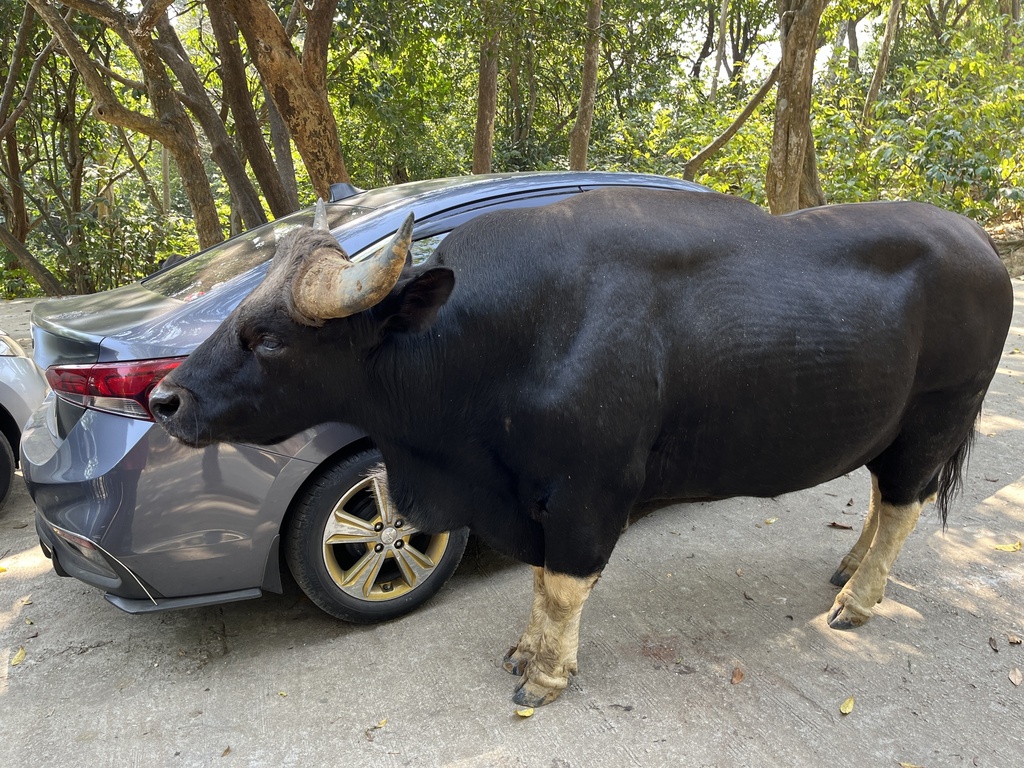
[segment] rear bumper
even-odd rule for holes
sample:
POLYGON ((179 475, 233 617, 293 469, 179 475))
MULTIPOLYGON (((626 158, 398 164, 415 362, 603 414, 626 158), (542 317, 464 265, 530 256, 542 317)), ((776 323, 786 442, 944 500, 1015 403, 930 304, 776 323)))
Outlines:
POLYGON ((117 608, 132 614, 152 613, 168 610, 200 607, 258 598, 264 594, 260 588, 254 588, 193 596, 165 598, 110 555, 99 548, 91 549, 81 537, 50 525, 37 512, 36 527, 42 551, 51 561, 56 575, 73 578, 103 590, 105 599, 117 608))
POLYGON ((52 397, 32 415, 22 435, 21 454, 25 482, 36 507, 36 525, 41 545, 59 575, 69 575, 106 593, 109 601, 130 613, 195 606, 253 598, 266 591, 281 592, 280 533, 284 514, 311 473, 326 459, 364 436, 349 425, 327 424, 270 449, 220 443, 196 450, 185 446, 151 423, 88 410, 70 419, 58 419, 57 400, 52 397))
POLYGON ((189 597, 160 599, 153 601, 141 599, 132 599, 108 593, 104 595, 105 599, 116 607, 130 614, 138 614, 159 612, 169 610, 201 607, 258 598, 262 596, 262 591, 257 588, 189 597))
POLYGON ((112 592, 130 599, 142 599, 155 604, 159 593, 133 573, 118 560, 89 539, 74 532, 54 525, 46 520, 37 509, 35 521, 37 533, 43 553, 51 559, 55 572, 61 576, 69 576, 107 592, 112 592))
POLYGON ((283 514, 295 489, 316 465, 247 446, 218 445, 198 451, 184 446, 150 423, 87 410, 63 438, 53 429, 52 402, 35 412, 24 432, 21 449, 25 481, 36 507, 36 526, 41 544, 54 560, 55 569, 125 601, 118 606, 138 611, 135 600, 154 607, 174 599, 170 607, 228 601, 256 596, 280 583, 277 542, 283 514))

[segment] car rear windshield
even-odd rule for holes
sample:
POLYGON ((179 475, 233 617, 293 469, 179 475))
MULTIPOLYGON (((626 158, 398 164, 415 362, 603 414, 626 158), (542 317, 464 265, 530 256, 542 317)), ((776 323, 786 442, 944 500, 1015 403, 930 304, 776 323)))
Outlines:
MULTIPOLYGON (((275 253, 278 238, 299 225, 312 225, 314 210, 309 208, 256 228, 210 248, 182 262, 161 271, 143 281, 146 288, 168 297, 188 301, 208 293, 228 281, 271 259, 275 253)), ((341 205, 330 205, 327 210, 329 225, 332 232, 352 220, 373 212, 371 208, 341 205)))

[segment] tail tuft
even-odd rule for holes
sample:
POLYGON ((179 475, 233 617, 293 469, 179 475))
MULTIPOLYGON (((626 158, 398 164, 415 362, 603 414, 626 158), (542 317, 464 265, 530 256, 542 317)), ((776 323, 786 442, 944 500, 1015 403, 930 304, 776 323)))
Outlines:
POLYGON ((972 426, 970 432, 953 454, 944 464, 939 472, 936 504, 944 531, 946 527, 949 509, 956 496, 961 492, 963 485, 963 475, 969 464, 969 458, 977 433, 976 429, 972 426))

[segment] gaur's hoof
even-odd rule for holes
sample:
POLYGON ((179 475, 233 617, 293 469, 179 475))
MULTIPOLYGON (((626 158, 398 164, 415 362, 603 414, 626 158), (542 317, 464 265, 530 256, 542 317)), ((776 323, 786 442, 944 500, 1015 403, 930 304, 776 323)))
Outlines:
POLYGON ((854 605, 850 597, 840 594, 827 617, 827 622, 832 629, 845 630, 861 626, 871 618, 871 612, 862 609, 854 605))
POLYGON ((841 567, 836 570, 830 579, 830 583, 836 586, 841 587, 845 585, 853 575, 853 571, 847 572, 841 567))
POLYGON ((528 664, 528 659, 522 655, 518 654, 517 647, 511 647, 508 652, 504 657, 502 667, 508 672, 516 676, 523 676, 528 664))
POLYGON ((530 681, 527 677, 517 689, 513 696, 513 702, 522 707, 531 707, 535 708, 543 706, 552 702, 560 695, 563 689, 557 689, 547 688, 530 681))

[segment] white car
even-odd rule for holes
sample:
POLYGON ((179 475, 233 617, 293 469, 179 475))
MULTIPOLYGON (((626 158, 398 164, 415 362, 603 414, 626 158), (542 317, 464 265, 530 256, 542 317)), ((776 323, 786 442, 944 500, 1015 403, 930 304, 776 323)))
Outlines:
POLYGON ((39 407, 50 390, 41 371, 18 343, 4 332, 0 330, 0 510, 5 505, 10 492, 18 459, 18 450, 22 429, 31 415, 39 407))

